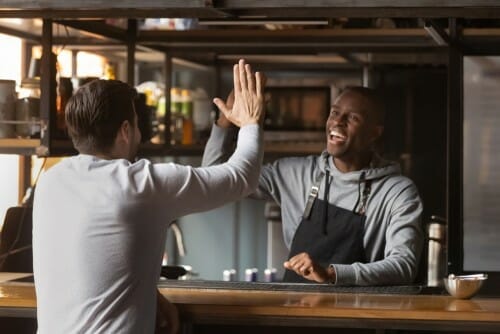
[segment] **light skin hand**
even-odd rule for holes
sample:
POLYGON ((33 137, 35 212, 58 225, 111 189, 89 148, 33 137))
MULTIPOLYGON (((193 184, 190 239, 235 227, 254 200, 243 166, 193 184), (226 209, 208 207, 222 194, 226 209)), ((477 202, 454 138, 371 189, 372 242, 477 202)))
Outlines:
POLYGON ((304 252, 294 256, 284 263, 285 268, 293 271, 299 275, 309 280, 314 281, 321 283, 330 282, 334 282, 336 277, 335 272, 333 268, 325 268, 320 265, 314 261, 309 255, 310 254, 304 252))
POLYGON ((263 95, 264 81, 264 77, 260 72, 252 73, 250 65, 246 64, 244 60, 240 60, 238 64, 234 65, 233 69, 234 89, 234 103, 232 108, 218 98, 214 99, 214 102, 228 121, 240 127, 251 124, 261 124, 264 116, 264 99, 263 95))

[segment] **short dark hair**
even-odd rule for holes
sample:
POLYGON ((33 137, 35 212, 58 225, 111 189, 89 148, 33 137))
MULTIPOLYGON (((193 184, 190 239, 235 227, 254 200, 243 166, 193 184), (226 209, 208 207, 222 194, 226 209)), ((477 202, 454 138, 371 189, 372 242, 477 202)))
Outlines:
POLYGON ((369 101, 372 108, 373 114, 375 122, 379 125, 384 125, 385 115, 385 104, 380 95, 376 90, 371 88, 359 86, 347 86, 341 91, 339 95, 349 92, 357 93, 369 101))
POLYGON ((122 123, 127 119, 131 124, 135 124, 135 114, 133 103, 137 93, 134 88, 123 82, 116 80, 94 80, 80 87, 76 92, 69 100, 65 109, 65 119, 69 134, 76 149, 81 153, 107 153, 111 149, 119 129, 122 123))

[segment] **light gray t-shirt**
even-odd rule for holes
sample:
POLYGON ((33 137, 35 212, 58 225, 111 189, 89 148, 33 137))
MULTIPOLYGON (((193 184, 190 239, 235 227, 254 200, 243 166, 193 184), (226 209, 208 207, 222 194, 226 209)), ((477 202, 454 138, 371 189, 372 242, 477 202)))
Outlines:
POLYGON ((249 125, 241 129, 236 151, 226 164, 205 168, 197 168, 172 164, 153 164, 146 160, 140 160, 134 163, 122 159, 114 160, 104 160, 88 155, 80 155, 69 158, 54 166, 41 177, 35 193, 33 216, 33 251, 35 284, 37 299, 38 333, 153 333, 156 313, 156 284, 159 277, 168 223, 182 215, 211 209, 233 200, 241 198, 254 191, 257 185, 262 161, 262 132, 257 125, 249 125))

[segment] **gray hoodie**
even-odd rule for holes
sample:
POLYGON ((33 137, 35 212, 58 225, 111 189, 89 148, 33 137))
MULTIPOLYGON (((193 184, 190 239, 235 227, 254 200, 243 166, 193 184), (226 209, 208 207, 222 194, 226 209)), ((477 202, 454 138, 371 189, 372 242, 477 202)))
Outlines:
MULTIPOLYGON (((363 240, 368 263, 338 264, 333 263, 337 276, 336 284, 357 285, 406 284, 413 282, 416 276, 423 242, 423 235, 421 225, 422 204, 415 186, 412 181, 402 175, 398 164, 386 161, 376 156, 365 171, 365 178, 372 180, 371 191, 366 208, 366 219, 363 240)), ((362 170, 346 173, 339 172, 326 151, 319 156, 297 157, 280 159, 271 164, 263 166, 260 177, 258 190, 251 197, 276 201, 281 207, 284 242, 290 248, 293 237, 301 221, 308 195, 313 185, 317 183, 325 169, 325 162, 329 161, 331 178, 329 203, 352 211, 363 191, 364 183, 359 183, 362 170)), ((233 132, 214 125, 204 153, 202 165, 210 165, 222 162, 230 153, 234 136, 233 132)), ((320 183, 319 198, 323 200, 324 180, 320 183)))

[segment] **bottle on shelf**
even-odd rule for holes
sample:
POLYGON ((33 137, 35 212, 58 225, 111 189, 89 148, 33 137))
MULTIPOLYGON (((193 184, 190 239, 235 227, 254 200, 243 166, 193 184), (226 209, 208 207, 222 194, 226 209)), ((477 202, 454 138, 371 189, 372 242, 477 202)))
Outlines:
POLYGON ((65 77, 59 77, 58 80, 57 92, 56 105, 56 124, 57 132, 60 137, 65 137, 66 133, 65 114, 65 108, 68 101, 71 97, 73 93, 73 86, 71 78, 65 77))
POLYGON ((210 134, 211 126, 213 121, 212 112, 213 107, 212 102, 209 98, 205 90, 201 88, 198 88, 192 92, 193 108, 193 116, 194 138, 194 142, 201 144, 205 143, 208 138, 210 134))
POLYGON ((181 92, 181 112, 183 120, 182 135, 182 145, 193 145, 193 102, 191 96, 190 91, 184 88, 181 92))
POLYGON ((115 80, 116 78, 116 66, 114 63, 108 62, 107 62, 104 67, 104 69, 103 78, 107 80, 115 80))
POLYGON ((171 145, 178 145, 182 143, 183 135, 183 126, 182 105, 181 98, 182 100, 181 91, 179 88, 172 87, 170 92, 171 96, 171 102, 170 106, 171 116, 171 124, 170 128, 171 138, 171 145))

